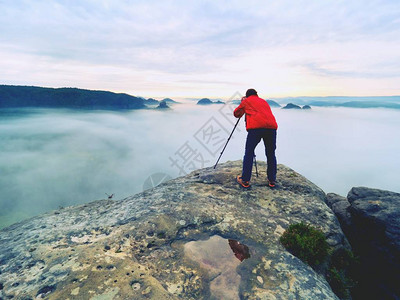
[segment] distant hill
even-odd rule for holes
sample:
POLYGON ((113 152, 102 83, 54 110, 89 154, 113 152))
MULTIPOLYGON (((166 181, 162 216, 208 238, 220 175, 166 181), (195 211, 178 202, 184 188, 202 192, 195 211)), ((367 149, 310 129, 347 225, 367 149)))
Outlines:
POLYGON ((333 106, 337 106, 339 104, 337 103, 332 102, 318 101, 314 101, 309 103, 311 104, 309 105, 323 107, 333 106))
POLYGON ((272 100, 267 99, 267 101, 266 99, 267 103, 271 106, 269 107, 281 107, 281 105, 276 102, 272 100))
POLYGON ((167 103, 167 102, 163 100, 164 101, 160 101, 158 106, 157 109, 168 109, 170 108, 167 103))
POLYGON ((116 93, 105 91, 88 90, 75 88, 48 88, 29 86, 20 86, 0 85, 0 108, 14 108, 31 107, 54 108, 70 108, 93 109, 107 109, 111 110, 126 109, 137 109, 146 108, 145 101, 143 98, 137 97, 122 93, 116 93))
POLYGON ((228 102, 235 105, 239 105, 241 102, 241 100, 232 100, 228 102))
POLYGON ((174 99, 168 98, 164 98, 166 99, 161 100, 167 103, 171 103, 169 104, 175 103, 179 103, 179 102, 172 100, 174 99))
POLYGON ((159 105, 163 106, 165 104, 160 104, 164 102, 166 104, 176 104, 180 102, 174 101, 174 100, 170 98, 165 98, 162 100, 157 100, 153 98, 147 98, 149 99, 144 99, 145 101, 144 100, 145 105, 152 106, 159 106, 156 108, 160 108, 159 105))
POLYGON ((277 100, 280 102, 287 103, 291 102, 300 105, 307 105, 323 107, 327 107, 331 106, 336 107, 344 107, 367 108, 376 108, 380 107, 389 108, 393 108, 398 109, 400 105, 400 96, 365 96, 361 97, 339 96, 328 96, 326 97, 296 97, 282 98, 277 100))
POLYGON ((196 103, 199 105, 203 105, 218 104, 224 104, 224 102, 217 100, 219 101, 214 102, 207 98, 203 98, 201 99, 196 103))
POLYGON ((301 107, 297 105, 292 103, 289 103, 284 107, 281 109, 301 109, 301 107))
POLYGON ((214 103, 210 100, 211 99, 206 98, 204 98, 200 99, 197 103, 199 105, 209 105, 214 103))
POLYGON ((148 105, 158 105, 160 102, 159 101, 152 98, 147 98, 149 99, 145 100, 145 104, 148 105))
POLYGON ((385 108, 400 109, 400 103, 395 103, 387 101, 352 101, 341 103, 336 103, 320 101, 315 101, 317 102, 312 102, 309 104, 313 106, 328 107, 342 107, 363 108, 385 108))
POLYGON ((347 102, 335 105, 336 106, 348 107, 361 108, 391 108, 400 109, 400 103, 392 103, 386 102, 370 101, 372 102, 364 101, 349 101, 351 102, 347 102))

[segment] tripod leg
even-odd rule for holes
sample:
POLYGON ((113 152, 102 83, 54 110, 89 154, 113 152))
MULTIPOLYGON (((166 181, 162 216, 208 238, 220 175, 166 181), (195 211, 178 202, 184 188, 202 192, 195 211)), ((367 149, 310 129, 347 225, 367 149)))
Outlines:
POLYGON ((256 170, 256 177, 258 177, 258 172, 257 165, 256 156, 254 153, 254 162, 256 170))
POLYGON ((239 118, 238 119, 226 143, 222 150, 218 159, 214 166, 214 170, 215 169, 225 149, 235 130, 241 118, 241 117, 239 118))

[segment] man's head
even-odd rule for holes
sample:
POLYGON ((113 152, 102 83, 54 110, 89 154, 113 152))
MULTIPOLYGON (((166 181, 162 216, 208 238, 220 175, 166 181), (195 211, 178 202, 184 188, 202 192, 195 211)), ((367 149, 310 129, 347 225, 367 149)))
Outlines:
POLYGON ((248 97, 254 95, 258 96, 257 93, 258 92, 254 89, 248 89, 246 92, 246 97, 248 97))

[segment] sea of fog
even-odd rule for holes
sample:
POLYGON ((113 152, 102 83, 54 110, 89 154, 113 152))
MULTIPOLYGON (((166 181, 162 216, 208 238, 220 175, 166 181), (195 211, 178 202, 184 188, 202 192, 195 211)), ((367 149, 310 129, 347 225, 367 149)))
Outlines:
MULTIPOLYGON (((176 104, 170 111, 146 110, 136 110, 124 112, 36 109, 0 110, 0 228, 34 215, 58 208, 107 198, 107 194, 114 194, 113 199, 122 199, 150 187, 167 178, 180 176, 195 169, 214 165, 236 121, 232 115, 233 105, 200 106, 192 104, 176 104)), ((400 168, 400 110, 381 109, 315 108, 310 111, 273 109, 278 123, 277 158, 279 163, 285 164, 308 178, 327 192, 334 192, 345 196, 353 186, 366 186, 400 192, 399 174, 400 168)), ((243 120, 241 120, 220 161, 242 159, 246 134, 243 120)), ((257 161, 265 160, 262 142, 256 149, 257 161)))

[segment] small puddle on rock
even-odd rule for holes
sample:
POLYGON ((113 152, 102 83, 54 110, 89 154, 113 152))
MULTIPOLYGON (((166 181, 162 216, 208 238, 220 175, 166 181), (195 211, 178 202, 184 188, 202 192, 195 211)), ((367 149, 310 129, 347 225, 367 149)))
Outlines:
POLYGON ((206 270, 210 278, 210 291, 212 296, 218 299, 239 299, 239 285, 241 280, 241 276, 236 271, 237 266, 245 259, 250 258, 250 253, 248 247, 235 240, 229 239, 225 239, 217 235, 215 235, 204 241, 193 241, 189 242, 184 245, 184 251, 185 257, 199 264, 202 269, 206 270))

